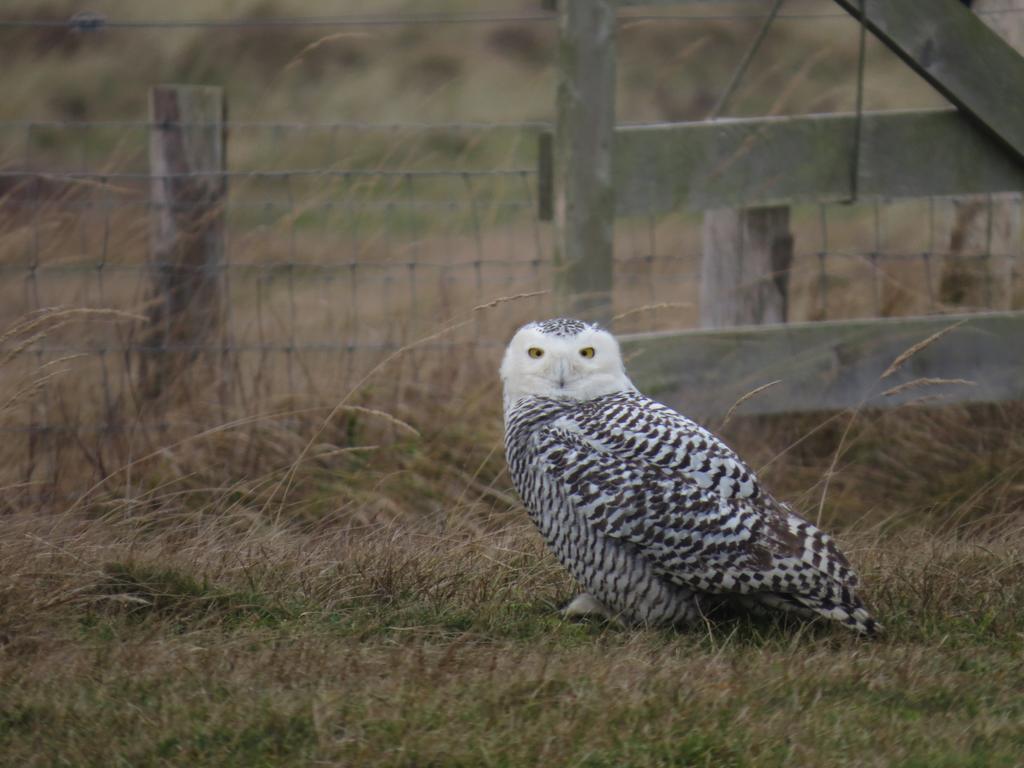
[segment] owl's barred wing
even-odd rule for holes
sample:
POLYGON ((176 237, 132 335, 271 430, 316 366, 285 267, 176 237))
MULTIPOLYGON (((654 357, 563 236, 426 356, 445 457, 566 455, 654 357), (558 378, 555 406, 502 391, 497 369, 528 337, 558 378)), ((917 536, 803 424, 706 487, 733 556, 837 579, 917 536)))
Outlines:
POLYGON ((830 537, 791 512, 762 491, 754 497, 720 495, 715 487, 701 487, 689 474, 647 459, 648 452, 634 444, 619 452, 607 442, 606 429, 596 436, 581 428, 581 420, 572 429, 565 429, 567 414, 535 433, 537 454, 548 477, 560 485, 567 501, 596 530, 634 545, 667 580, 703 592, 769 593, 791 595, 818 611, 855 625, 870 622, 855 594, 857 577, 830 537))
POLYGON ((557 421, 555 426, 567 432, 577 434, 596 449, 671 472, 722 498, 757 498, 761 491, 755 474, 732 450, 706 429, 669 408, 636 392, 623 392, 581 403, 557 421))

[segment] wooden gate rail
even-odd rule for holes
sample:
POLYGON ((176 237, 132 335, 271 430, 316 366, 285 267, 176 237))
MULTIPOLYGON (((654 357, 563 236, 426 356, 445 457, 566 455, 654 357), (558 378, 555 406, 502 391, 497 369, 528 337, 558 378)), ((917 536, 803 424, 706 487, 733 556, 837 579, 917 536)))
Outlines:
MULTIPOLYGON (((890 198, 999 193, 1024 190, 1024 57, 957 0, 834 0, 957 107, 946 110, 735 119, 614 128, 615 47, 614 15, 618 7, 686 3, 694 0, 558 0, 560 27, 558 111, 554 134, 540 137, 539 215, 556 221, 562 309, 601 320, 611 316, 613 222, 616 215, 658 214, 679 208, 701 210, 848 200, 855 196, 890 198)), ((747 414, 897 405, 935 391, 931 385, 882 396, 881 391, 915 379, 974 379, 974 384, 942 384, 937 391, 950 401, 1024 400, 1024 312, 1007 312, 958 317, 899 318, 773 325, 631 336, 625 343, 638 384, 702 417, 723 413, 741 395, 772 380, 782 381, 742 406, 747 414), (879 383, 880 372, 901 352, 961 318, 964 324, 912 357, 898 375, 879 383)))

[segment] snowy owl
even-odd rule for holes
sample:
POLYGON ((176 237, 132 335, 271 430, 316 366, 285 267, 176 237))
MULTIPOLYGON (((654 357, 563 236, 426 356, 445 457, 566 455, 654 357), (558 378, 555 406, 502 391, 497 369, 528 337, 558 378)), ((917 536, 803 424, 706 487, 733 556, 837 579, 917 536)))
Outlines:
POLYGON ((561 317, 520 327, 507 348, 500 370, 504 392, 505 446, 512 479, 533 520, 555 555, 585 590, 564 609, 567 616, 598 614, 630 624, 692 623, 718 604, 735 603, 759 611, 767 607, 827 617, 868 635, 880 629, 857 595, 858 577, 831 537, 769 495, 741 459, 715 435, 691 420, 639 393, 626 374, 616 339, 599 326, 561 317))

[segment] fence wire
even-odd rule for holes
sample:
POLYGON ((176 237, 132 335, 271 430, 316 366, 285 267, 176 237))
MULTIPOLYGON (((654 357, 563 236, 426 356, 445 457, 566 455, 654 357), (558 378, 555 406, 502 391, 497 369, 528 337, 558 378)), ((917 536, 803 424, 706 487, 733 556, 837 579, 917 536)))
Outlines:
MULTIPOLYGON (((554 312, 552 289, 558 270, 554 229, 538 218, 536 147, 546 121, 227 121, 227 170, 154 176, 148 164, 149 136, 154 129, 208 127, 204 124, 139 120, 19 120, 0 121, 0 326, 21 330, 0 332, 2 374, 33 396, 0 414, 0 434, 8 435, 11 459, 0 474, 0 486, 19 490, 80 488, 133 455, 238 419, 240 414, 266 414, 281 427, 304 423, 295 413, 336 402, 383 362, 404 351, 369 388, 377 401, 390 403, 411 395, 423 403, 492 378, 502 348, 515 325, 554 312), (154 284, 165 266, 153 257, 153 183, 168 178, 214 178, 225 182, 223 257, 201 268, 217 290, 216 324, 195 340, 152 339, 154 284), (160 408, 139 381, 147 362, 160 355, 185 361, 163 393, 160 408), (122 316, 63 323, 60 308, 118 309, 122 316), (92 457, 93 476, 67 478, 65 456, 74 449, 92 457)), ((794 206, 790 215, 796 250, 789 274, 789 320, 801 321, 1011 308, 1019 291, 1020 244, 992 226, 996 212, 1021 211, 1020 195, 794 206)), ((697 327, 702 246, 700 213, 680 211, 668 215, 631 217, 617 221, 613 329, 620 333, 697 327)), ((225 20, 130 20, 83 14, 64 20, 0 20, 0 29, 69 28, 85 34, 121 29, 169 28, 553 23, 553 14, 540 12, 225 20)), ((657 15, 625 12, 622 20, 763 20, 768 2, 750 2, 744 12, 657 15)), ((778 17, 813 20, 841 14, 782 11, 778 17)), ((1018 13, 1024 6, 1009 5, 989 13, 1018 13)))
MULTIPOLYGON (((553 23, 557 19, 553 12, 514 13, 502 12, 394 14, 228 19, 118 19, 93 11, 80 11, 64 19, 0 19, 0 29, 64 29, 80 33, 93 33, 108 30, 171 29, 255 29, 301 27, 323 28, 461 25, 480 25, 510 23, 553 23)), ((666 12, 654 14, 625 9, 619 14, 620 23, 669 20, 677 22, 687 22, 762 20, 775 16, 769 8, 773 0, 738 0, 737 5, 753 6, 755 10, 720 12, 666 12)), ((810 21, 848 18, 842 11, 780 11, 777 18, 810 21)), ((1024 12, 1024 6, 1012 3, 996 8, 986 8, 976 11, 981 16, 998 16, 1024 12)))

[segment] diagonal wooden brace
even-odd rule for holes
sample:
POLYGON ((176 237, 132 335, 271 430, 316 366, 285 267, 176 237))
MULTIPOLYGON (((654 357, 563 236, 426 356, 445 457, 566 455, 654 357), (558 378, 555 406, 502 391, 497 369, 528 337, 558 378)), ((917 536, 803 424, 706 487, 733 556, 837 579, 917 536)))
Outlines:
POLYGON ((978 126, 994 136, 1019 159, 1024 159, 1024 58, 979 18, 958 0, 834 0, 838 5, 860 21, 862 5, 867 28, 873 34, 978 126))

